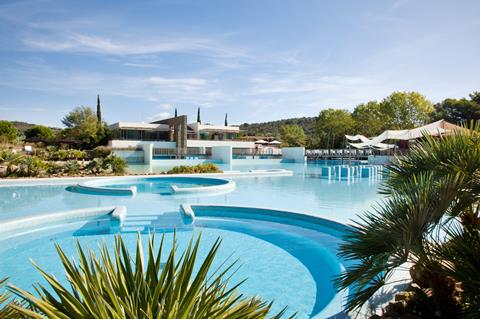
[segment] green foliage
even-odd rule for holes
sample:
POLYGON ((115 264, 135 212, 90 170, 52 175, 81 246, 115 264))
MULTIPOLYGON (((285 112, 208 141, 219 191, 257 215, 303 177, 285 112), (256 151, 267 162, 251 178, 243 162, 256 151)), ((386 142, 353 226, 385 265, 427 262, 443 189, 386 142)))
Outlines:
POLYGON ((205 164, 200 164, 192 166, 176 166, 174 167, 170 170, 165 173, 169 174, 183 174, 204 173, 221 173, 222 171, 215 165, 211 163, 203 163, 205 164))
MULTIPOLYGON (((365 213, 349 232, 340 248, 340 255, 348 260, 356 261, 336 280, 337 287, 342 288, 350 287, 354 293, 347 306, 347 310, 353 310, 361 306, 377 291, 382 287, 395 269, 409 261, 420 274, 413 278, 420 289, 417 294, 428 294, 424 291, 429 291, 427 300, 433 304, 432 313, 423 315, 433 317, 436 311, 446 317, 453 318, 456 310, 455 284, 451 284, 450 278, 455 278, 463 284, 463 279, 476 273, 467 274, 469 268, 478 267, 478 257, 470 258, 466 256, 477 256, 479 248, 472 239, 462 239, 460 233, 454 234, 448 230, 451 226, 461 220, 464 230, 474 229, 478 232, 480 225, 478 202, 480 191, 480 130, 476 127, 470 131, 462 129, 441 138, 425 137, 423 141, 411 149, 408 155, 389 165, 389 176, 380 191, 387 196, 382 205, 371 212, 365 213), (452 255, 456 240, 460 241, 465 249, 463 257, 448 257, 439 253, 448 248, 452 255), (458 273, 452 275, 445 266, 444 260, 451 260, 450 269, 458 273), (464 265, 458 268, 460 261, 464 265)), ((466 309, 474 302, 468 298, 479 294, 478 279, 470 286, 466 285, 461 287, 468 290, 461 305, 466 309)))
POLYGON ((395 92, 382 100, 380 104, 382 117, 385 123, 385 129, 409 129, 426 124, 430 121, 433 110, 432 103, 426 99, 426 97, 417 92, 395 92))
POLYGON ((4 279, 0 279, 0 318, 5 319, 20 319, 21 317, 19 313, 18 313, 11 307, 14 301, 11 293, 8 291, 6 289, 7 282, 8 278, 2 278, 4 279))
POLYGON ((297 125, 302 127, 309 140, 314 134, 316 117, 304 117, 302 118, 294 118, 283 120, 274 121, 262 123, 253 123, 251 124, 245 123, 240 126, 240 130, 247 136, 253 136, 272 137, 280 140, 280 130, 282 126, 287 125, 297 125))
POLYGON ((111 148, 110 148, 106 146, 98 146, 88 152, 91 158, 104 158, 108 157, 111 153, 112 152, 111 148))
POLYGON ((351 114, 347 110, 335 109, 332 108, 321 111, 316 121, 316 133, 320 142, 320 147, 325 148, 340 148, 344 147, 345 138, 344 135, 353 132, 355 123, 351 114))
MULTIPOLYGON (((71 261, 57 243, 56 248, 66 273, 69 287, 63 286, 59 280, 35 265, 50 286, 48 289, 38 282, 36 286, 37 294, 32 294, 14 286, 11 290, 34 307, 35 311, 21 306, 13 306, 23 315, 38 319, 91 318, 103 319, 110 318, 136 318, 141 319, 162 318, 266 318, 271 307, 271 303, 262 302, 259 298, 247 298, 237 294, 236 289, 241 283, 228 287, 228 277, 235 264, 219 269, 212 269, 212 265, 220 245, 220 239, 216 241, 201 264, 196 261, 199 249, 200 237, 194 242, 193 237, 184 253, 178 256, 175 250, 176 243, 175 236, 173 246, 164 262, 163 236, 158 250, 155 249, 155 241, 153 236, 149 238, 147 256, 143 253, 143 246, 139 234, 135 256, 131 255, 121 237, 116 236, 113 254, 105 243, 101 246, 99 257, 88 248, 83 248, 77 240, 78 262, 71 261)), ((284 311, 273 317, 280 318, 284 311)))
POLYGON ((106 157, 104 161, 109 167, 114 174, 123 174, 125 173, 128 166, 127 162, 122 158, 118 156, 114 155, 108 155, 110 156, 106 157))
POLYGON ((100 174, 104 169, 105 166, 104 161, 104 160, 99 158, 95 158, 95 159, 89 161, 85 167, 86 170, 90 173, 96 175, 100 174))
POLYGON ((0 120, 0 142, 13 142, 18 138, 19 134, 19 133, 15 127, 11 122, 2 120, 1 122, 0 120))
POLYGON ((63 168, 66 173, 71 175, 78 174, 80 171, 80 164, 75 160, 71 160, 66 162, 63 168))
POLYGON ((463 316, 470 318, 480 318, 480 266, 480 231, 479 227, 469 227, 462 229, 456 227, 448 231, 447 245, 437 245, 435 253, 437 254, 439 260, 443 261, 444 268, 440 270, 447 276, 454 279, 456 282, 461 283, 462 294, 461 295, 463 307, 463 316))
POLYGON ((97 116, 91 108, 87 107, 77 107, 63 118, 62 123, 67 127, 62 131, 63 137, 71 139, 81 141, 85 147, 90 147, 95 146, 99 143, 104 141, 109 132, 108 129, 104 123, 99 123, 97 116))
POLYGON ((480 92, 475 92, 470 95, 470 99, 463 98, 461 99, 451 99, 449 98, 435 105, 435 110, 432 116, 434 120, 444 119, 449 122, 457 124, 465 123, 468 124, 472 121, 480 120, 480 92))
POLYGON ((357 105, 352 114, 352 116, 355 122, 354 128, 356 133, 371 137, 382 133, 385 128, 385 119, 382 110, 381 104, 376 101, 371 101, 364 104, 357 105))
POLYGON ((64 166, 56 163, 54 162, 46 162, 46 170, 47 174, 52 175, 54 175, 62 173, 64 170, 64 166))
POLYGON ((197 121, 196 122, 200 124, 201 124, 200 110, 200 106, 197 111, 197 121))
POLYGON ((17 165, 10 174, 11 176, 26 177, 33 177, 43 175, 48 168, 48 164, 39 158, 35 156, 24 156, 17 164, 17 165))
POLYGON ((280 132, 283 147, 292 147, 305 146, 307 138, 302 127, 297 125, 285 125, 281 127, 281 134, 280 132))
POLYGON ((77 159, 84 159, 86 156, 86 152, 81 150, 73 149, 57 149, 54 147, 50 147, 50 146, 43 152, 38 152, 40 153, 42 158, 46 160, 55 161, 63 161, 77 159))
POLYGON ((52 139, 55 135, 54 131, 48 127, 40 125, 36 125, 32 127, 27 129, 24 134, 27 139, 38 139, 47 140, 52 139))

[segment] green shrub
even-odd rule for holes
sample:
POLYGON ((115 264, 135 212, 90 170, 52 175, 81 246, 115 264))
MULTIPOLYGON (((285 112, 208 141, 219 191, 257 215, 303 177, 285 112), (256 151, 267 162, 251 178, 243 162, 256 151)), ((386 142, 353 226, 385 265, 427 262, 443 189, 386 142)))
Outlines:
POLYGON ((63 166, 54 162, 46 162, 46 168, 47 166, 46 172, 49 174, 58 174, 63 172, 63 166))
POLYGON ((127 162, 122 158, 118 156, 114 155, 111 155, 106 158, 105 157, 104 163, 107 163, 113 174, 123 174, 125 173, 128 166, 127 162))
POLYGON ((222 171, 215 165, 211 163, 203 163, 205 164, 201 164, 190 166, 176 166, 171 169, 172 170, 167 171, 167 174, 182 174, 213 173, 222 173, 222 171))
POLYGON ((8 121, 4 120, 0 121, 0 142, 13 142, 18 138, 19 134, 18 130, 15 127, 12 123, 8 121))
POLYGON ((28 177, 33 177, 42 175, 46 170, 48 168, 48 164, 39 158, 35 156, 26 156, 19 162, 16 170, 12 174, 13 176, 28 177))
POLYGON ((104 165, 105 165, 103 160, 99 158, 95 158, 95 159, 89 161, 85 168, 89 173, 96 175, 100 174, 104 169, 104 165))
POLYGON ((111 148, 104 146, 98 146, 89 151, 90 158, 104 158, 108 157, 111 153, 111 148))
MULTIPOLYGON (((139 234, 135 255, 130 254, 121 236, 116 236, 113 253, 106 242, 101 245, 99 254, 84 247, 77 241, 76 245, 79 258, 74 262, 56 243, 56 248, 67 277, 68 285, 64 285, 54 276, 36 266, 50 287, 44 287, 41 283, 37 283, 35 288, 37 293, 33 294, 16 287, 10 289, 28 304, 12 306, 26 317, 58 319, 69 318, 90 318, 94 319, 119 318, 159 319, 176 318, 208 319, 235 318, 264 319, 269 315, 272 304, 263 301, 257 297, 249 298, 237 293, 237 288, 240 284, 230 285, 231 276, 234 271, 235 263, 218 268, 212 266, 221 242, 218 238, 200 263, 197 258, 201 238, 191 240, 186 251, 179 255, 175 250, 177 244, 174 236, 172 248, 168 253, 163 246, 164 238, 160 241, 160 247, 156 250, 154 237, 149 237, 148 246, 143 246, 139 234), (147 247, 147 253, 142 252, 147 247)), ((280 318, 284 315, 284 310, 271 318, 280 318)))
POLYGON ((78 174, 80 171, 80 167, 79 163, 75 160, 68 160, 63 168, 66 174, 78 174))
POLYGON ((76 149, 71 149, 67 151, 69 152, 68 157, 70 159, 85 159, 87 154, 86 153, 85 151, 76 149))

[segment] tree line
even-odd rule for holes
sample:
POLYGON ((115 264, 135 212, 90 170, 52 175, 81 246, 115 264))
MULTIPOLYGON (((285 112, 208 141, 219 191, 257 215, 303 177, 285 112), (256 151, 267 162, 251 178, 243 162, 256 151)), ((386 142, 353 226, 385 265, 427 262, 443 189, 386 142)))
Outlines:
MULTIPOLYGON (((279 127, 270 131, 279 133, 275 136, 282 140, 284 146, 305 146, 309 148, 345 148, 345 134, 361 134, 371 138, 388 129, 395 130, 410 129, 442 119, 455 124, 467 124, 480 119, 480 92, 472 92, 468 98, 456 99, 449 98, 435 104, 431 102, 423 95, 417 92, 394 92, 380 101, 370 101, 357 105, 352 112, 342 109, 329 108, 321 111, 317 117, 311 119, 307 130, 300 124, 290 124, 283 121, 279 127), (313 130, 310 126, 313 121, 313 130)), ((256 124, 257 134, 262 133, 260 127, 256 124)), ((266 128, 273 126, 275 122, 270 122, 266 128)))
POLYGON ((92 149, 98 146, 107 144, 110 135, 110 131, 107 124, 102 120, 99 112, 95 113, 91 107, 80 106, 70 112, 62 119, 62 123, 65 125, 65 129, 56 129, 41 125, 24 125, 27 123, 22 123, 25 128, 23 132, 16 127, 13 122, 5 121, 0 121, 0 143, 14 143, 24 139, 28 141, 39 142, 45 142, 51 144, 71 143, 83 149, 92 149))

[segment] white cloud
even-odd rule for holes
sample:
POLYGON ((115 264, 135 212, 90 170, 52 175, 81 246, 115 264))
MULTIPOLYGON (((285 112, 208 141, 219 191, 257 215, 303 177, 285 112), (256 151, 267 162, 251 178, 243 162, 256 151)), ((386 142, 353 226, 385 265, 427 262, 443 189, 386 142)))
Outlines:
POLYGON ((165 104, 161 104, 159 107, 160 109, 165 110, 169 110, 173 109, 174 106, 172 104, 166 103, 165 104))
POLYGON ((74 32, 53 31, 46 35, 36 32, 22 39, 23 43, 30 49, 43 51, 56 52, 89 53, 113 55, 124 56, 169 53, 189 53, 222 58, 246 56, 245 50, 241 48, 233 47, 226 45, 218 40, 210 38, 198 36, 183 36, 176 34, 168 34, 153 37, 138 35, 134 38, 130 38, 118 36, 107 36, 93 35, 74 32))

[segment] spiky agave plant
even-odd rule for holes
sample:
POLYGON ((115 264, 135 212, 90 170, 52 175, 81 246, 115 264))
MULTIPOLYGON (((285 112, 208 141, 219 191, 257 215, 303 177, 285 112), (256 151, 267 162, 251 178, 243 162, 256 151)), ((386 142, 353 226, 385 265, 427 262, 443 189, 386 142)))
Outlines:
POLYGON ((4 279, 0 279, 0 318, 5 319, 20 319, 21 317, 19 313, 15 311, 16 310, 12 308, 12 305, 16 302, 10 292, 6 290, 8 278, 2 278, 4 279))
POLYGON ((426 136, 420 144, 412 148, 409 154, 389 166, 390 175, 380 191, 387 197, 376 209, 361 216, 359 222, 355 223, 340 248, 340 255, 347 259, 356 261, 350 266, 335 280, 338 288, 353 288, 351 297, 347 302, 347 310, 352 311, 361 307, 386 283, 395 270, 406 262, 416 265, 440 265, 437 275, 444 276, 442 262, 434 259, 439 255, 432 254, 429 247, 441 242, 439 229, 443 228, 455 219, 461 220, 464 225, 479 224, 478 206, 480 195, 480 131, 478 125, 473 125, 471 130, 460 129, 447 136, 436 138, 426 136))
MULTIPOLYGON (((20 306, 13 306, 16 310, 27 317, 41 319, 92 318, 96 319, 117 318, 145 319, 166 318, 266 318, 272 305, 257 298, 245 298, 235 290, 241 283, 228 288, 228 282, 235 263, 225 267, 212 269, 212 264, 221 243, 220 239, 216 240, 203 262, 197 269, 197 256, 199 248, 200 235, 196 241, 192 238, 185 252, 177 259, 175 250, 176 240, 174 235, 173 245, 165 263, 161 262, 164 243, 164 235, 156 252, 154 245, 154 236, 149 237, 148 246, 148 258, 146 262, 139 233, 134 259, 130 254, 121 236, 116 236, 113 256, 105 243, 99 248, 99 257, 89 248, 84 249, 77 240, 76 245, 79 258, 78 264, 70 260, 57 243, 56 248, 71 287, 65 287, 53 276, 48 274, 35 264, 50 286, 51 291, 37 282, 36 289, 38 296, 16 287, 11 287, 12 291, 22 299, 33 306, 33 310, 20 306)), ((279 318, 284 315, 285 309, 272 317, 279 318)))

